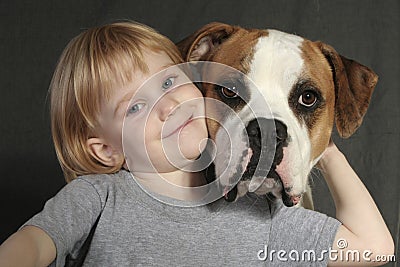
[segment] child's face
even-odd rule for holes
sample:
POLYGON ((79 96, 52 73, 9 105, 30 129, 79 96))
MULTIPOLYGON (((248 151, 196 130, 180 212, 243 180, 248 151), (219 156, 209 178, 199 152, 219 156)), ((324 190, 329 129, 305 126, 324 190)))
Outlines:
POLYGON ((105 103, 102 108, 100 121, 102 136, 116 152, 125 154, 127 164, 131 172, 156 172, 161 173, 175 171, 189 166, 198 157, 205 146, 208 135, 204 115, 204 101, 200 92, 183 73, 164 52, 157 53, 147 50, 143 55, 150 71, 145 74, 139 71, 134 73, 133 82, 123 87, 115 90, 109 102, 105 103))

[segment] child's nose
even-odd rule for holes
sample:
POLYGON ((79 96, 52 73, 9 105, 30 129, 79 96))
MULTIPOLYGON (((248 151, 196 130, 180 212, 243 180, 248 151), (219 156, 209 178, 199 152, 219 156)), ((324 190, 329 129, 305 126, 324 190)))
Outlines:
POLYGON ((167 96, 165 96, 159 103, 160 107, 159 112, 159 114, 161 121, 165 121, 171 116, 174 114, 179 103, 177 100, 171 97, 167 96))

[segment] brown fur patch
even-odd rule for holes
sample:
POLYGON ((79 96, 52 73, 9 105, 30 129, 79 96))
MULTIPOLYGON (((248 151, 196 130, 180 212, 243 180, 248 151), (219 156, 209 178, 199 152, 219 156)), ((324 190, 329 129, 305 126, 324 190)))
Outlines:
POLYGON ((264 30, 250 30, 239 28, 237 31, 214 50, 206 60, 222 63, 232 67, 246 74, 249 72, 250 64, 254 56, 254 49, 259 37, 266 36, 268 35, 268 32, 264 30))
POLYGON ((325 103, 324 108, 317 111, 313 116, 313 120, 308 130, 310 141, 312 146, 311 151, 311 159, 317 158, 326 148, 329 142, 332 130, 334 120, 335 108, 335 89, 331 69, 326 59, 318 47, 312 42, 308 40, 304 40, 302 47, 302 57, 304 61, 304 68, 303 79, 312 80, 315 85, 320 91, 325 103))
POLYGON ((378 80, 378 76, 370 69, 350 59, 348 59, 340 55, 330 46, 321 42, 315 42, 315 44, 322 52, 329 63, 333 74, 333 78, 335 86, 336 99, 335 108, 335 119, 336 127, 340 136, 344 138, 347 138, 353 134, 361 124, 370 102, 373 91, 378 80))
MULTIPOLYGON (((224 37, 225 39, 204 57, 201 58, 201 60, 211 61, 227 65, 245 74, 249 72, 251 63, 253 59, 255 51, 255 46, 259 38, 263 36, 267 36, 268 32, 265 30, 251 30, 235 27, 231 31, 235 33, 227 37, 224 37)), ((209 129, 209 133, 212 138, 214 138, 216 133, 220 126, 218 122, 223 120, 223 111, 221 111, 214 105, 206 105, 207 117, 219 118, 217 120, 207 119, 207 124, 209 129)), ((203 84, 204 93, 205 97, 216 99, 223 101, 218 93, 214 89, 214 85, 210 84, 203 84)), ((240 101, 234 108, 236 112, 240 111, 246 104, 244 101, 240 101)), ((221 76, 224 74, 215 73, 211 73, 212 77, 208 77, 208 80, 217 81, 217 77, 221 76)))

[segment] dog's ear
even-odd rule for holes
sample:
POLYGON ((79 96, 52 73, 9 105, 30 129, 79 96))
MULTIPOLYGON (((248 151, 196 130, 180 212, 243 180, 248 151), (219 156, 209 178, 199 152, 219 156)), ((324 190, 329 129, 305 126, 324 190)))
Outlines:
POLYGON ((335 122, 339 135, 343 138, 348 138, 354 133, 361 124, 370 102, 373 91, 378 80, 378 76, 370 69, 352 60, 346 58, 340 55, 330 46, 321 42, 316 43, 328 61, 331 66, 332 70, 335 88, 335 122))
POLYGON ((207 60, 208 57, 215 49, 220 44, 226 39, 235 31, 236 27, 229 25, 217 22, 213 22, 204 26, 193 34, 187 37, 183 40, 177 43, 178 48, 180 51, 184 60, 186 61, 190 61, 207 60))

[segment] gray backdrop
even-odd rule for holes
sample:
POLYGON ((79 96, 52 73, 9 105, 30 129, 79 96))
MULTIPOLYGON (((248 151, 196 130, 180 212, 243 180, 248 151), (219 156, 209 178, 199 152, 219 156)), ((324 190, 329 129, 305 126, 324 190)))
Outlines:
MULTIPOLYGON (((300 35, 312 40, 320 40, 331 45, 343 55, 356 60, 372 68, 380 77, 370 108, 361 127, 354 136, 346 140, 334 139, 339 147, 343 151, 370 191, 385 219, 397 244, 397 256, 400 257, 399 244, 400 206, 399 202, 400 152, 399 135, 400 107, 399 62, 400 4, 399 0, 363 1, 330 1, 326 0, 278 1, 233 1, 229 0, 163 1, 142 0, 100 1, 88 0, 82 1, 0 1, 1 42, 0 57, 1 70, 0 75, 1 104, 0 109, 0 162, 1 166, 0 197, 1 218, 0 223, 0 243, 26 220, 41 209, 45 201, 56 193, 65 183, 53 150, 49 127, 47 91, 51 76, 60 53, 70 39, 86 28, 118 19, 131 19, 150 25, 177 42, 203 25, 212 21, 218 21, 250 27, 274 28, 300 35)), ((314 196, 317 210, 334 215, 334 207, 323 178, 314 175, 314 196)))

